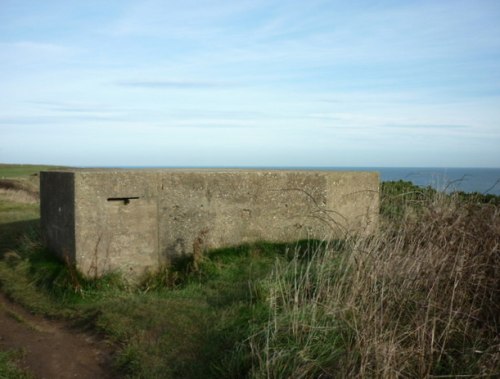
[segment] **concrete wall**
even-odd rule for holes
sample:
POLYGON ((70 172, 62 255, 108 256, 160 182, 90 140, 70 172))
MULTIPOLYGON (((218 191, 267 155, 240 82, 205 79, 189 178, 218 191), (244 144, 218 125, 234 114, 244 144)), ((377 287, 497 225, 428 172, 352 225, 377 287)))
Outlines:
POLYGON ((158 173, 150 171, 81 171, 75 173, 76 227, 76 253, 78 257, 78 269, 90 276, 98 276, 103 273, 118 269, 132 276, 139 274, 148 269, 153 269, 159 265, 158 247, 158 173))
POLYGON ((71 172, 45 172, 41 173, 42 193, 42 222, 49 245, 60 254, 73 246, 70 255, 80 271, 88 276, 98 276, 106 272, 120 270, 132 276, 154 269, 176 257, 201 253, 209 249, 262 240, 280 242, 309 238, 323 239, 329 237, 341 238, 350 233, 370 234, 377 225, 379 200, 379 181, 377 173, 360 172, 229 170, 79 170, 71 172))
POLYGON ((46 244, 51 249, 63 260, 72 263, 76 263, 75 254, 75 222, 74 201, 75 197, 74 190, 74 177, 73 173, 59 172, 52 172, 48 173, 42 173, 40 177, 40 201, 41 225, 46 244))

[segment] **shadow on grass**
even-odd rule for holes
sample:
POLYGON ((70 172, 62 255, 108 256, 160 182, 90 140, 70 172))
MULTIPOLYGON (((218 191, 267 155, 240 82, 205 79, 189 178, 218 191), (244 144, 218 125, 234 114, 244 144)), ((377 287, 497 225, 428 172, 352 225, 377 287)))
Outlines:
POLYGON ((33 219, 29 220, 26 220, 8 223, 0 224, 0 258, 3 258, 4 254, 10 251, 17 250, 20 244, 22 238, 26 235, 30 235, 38 231, 40 226, 40 219, 33 219))
POLYGON ((2 289, 15 299, 40 313, 54 317, 71 319, 75 326, 102 333, 123 347, 116 354, 115 365, 119 372, 130 377, 203 378, 231 377, 236 378, 248 377, 252 367, 252 357, 248 338, 267 324, 270 312, 267 302, 266 279, 277 261, 287 262, 297 258, 308 261, 324 243, 320 241, 301 241, 293 243, 274 243, 260 242, 206 252, 196 270, 193 265, 192 258, 181 260, 150 278, 148 283, 136 288, 121 286, 119 280, 112 277, 89 280, 80 277, 78 273, 61 262, 40 243, 39 219, 0 225, 1 240, 6 248, 16 252, 22 258, 12 263, 0 265, 0 278, 2 289))

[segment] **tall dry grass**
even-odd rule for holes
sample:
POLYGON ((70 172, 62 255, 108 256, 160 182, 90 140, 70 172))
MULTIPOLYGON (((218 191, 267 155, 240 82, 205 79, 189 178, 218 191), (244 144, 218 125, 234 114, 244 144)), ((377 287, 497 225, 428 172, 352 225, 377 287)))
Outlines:
POLYGON ((38 185, 33 183, 34 182, 26 180, 4 179, 0 179, 0 198, 7 201, 20 203, 31 204, 36 204, 39 200, 38 185))
POLYGON ((0 199, 6 201, 17 203, 28 204, 35 204, 39 201, 37 196, 25 191, 21 190, 15 190, 0 188, 0 199))
POLYGON ((290 263, 277 263, 273 276, 263 284, 270 310, 267 326, 249 339, 253 361, 252 377, 280 378, 284 377, 303 378, 362 378, 493 377, 500 374, 500 207, 461 201, 449 196, 435 194, 414 205, 403 208, 400 214, 384 221, 378 234, 369 238, 354 238, 341 244, 331 242, 310 251, 307 257, 297 255, 290 263))

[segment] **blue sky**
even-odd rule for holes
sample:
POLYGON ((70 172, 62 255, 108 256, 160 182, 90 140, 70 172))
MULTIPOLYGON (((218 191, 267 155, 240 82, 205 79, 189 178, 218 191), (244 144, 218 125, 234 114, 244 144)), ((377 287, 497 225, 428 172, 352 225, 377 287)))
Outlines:
POLYGON ((260 1, 17 1, 0 0, 0 162, 103 166, 381 166, 500 167, 500 1, 403 1, 260 1))

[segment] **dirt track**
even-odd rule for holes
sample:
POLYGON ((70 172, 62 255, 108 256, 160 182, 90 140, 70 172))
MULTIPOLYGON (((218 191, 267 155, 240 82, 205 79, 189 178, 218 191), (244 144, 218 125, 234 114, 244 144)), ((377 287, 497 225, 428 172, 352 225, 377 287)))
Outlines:
POLYGON ((80 379, 113 378, 110 368, 111 349, 109 345, 94 336, 70 328, 62 322, 48 320, 42 317, 33 315, 21 307, 11 302, 0 293, 0 349, 21 349, 24 353, 23 366, 38 379, 57 379, 76 378, 80 379))

